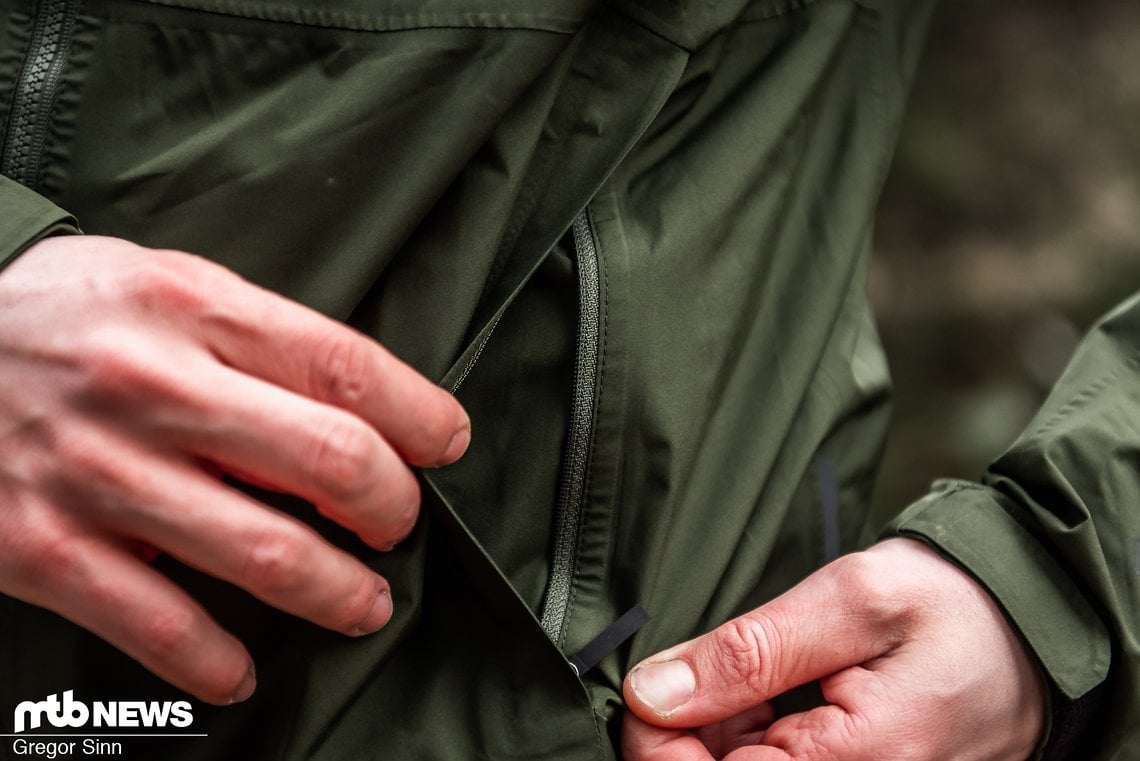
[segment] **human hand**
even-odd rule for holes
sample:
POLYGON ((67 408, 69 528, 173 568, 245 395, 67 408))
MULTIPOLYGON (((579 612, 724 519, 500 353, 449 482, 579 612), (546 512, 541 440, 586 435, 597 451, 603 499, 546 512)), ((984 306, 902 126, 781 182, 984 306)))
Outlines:
POLYGON ((381 628, 393 613, 387 582, 349 554, 329 544, 307 525, 227 487, 220 474, 302 497, 376 549, 389 549, 411 531, 419 510, 419 489, 410 467, 447 464, 462 455, 470 438, 470 422, 457 401, 372 341, 329 318, 255 286, 223 268, 188 254, 144 249, 119 239, 77 236, 43 239, 0 275, 0 592, 52 610, 100 636, 161 677, 211 704, 245 700, 256 686, 250 654, 181 589, 147 563, 160 552, 245 589, 270 605, 347 635, 363 635, 381 628))
POLYGON ((891 538, 863 552, 841 557, 775 600, 708 633, 644 660, 625 678, 624 693, 629 711, 623 729, 623 755, 630 761, 707 761, 714 758, 735 761, 834 761, 895 760, 1023 761, 1036 749, 1044 724, 1044 685, 1035 666, 988 593, 961 570, 918 541, 891 538), (756 706, 792 687, 819 679, 827 705, 776 720, 756 706))

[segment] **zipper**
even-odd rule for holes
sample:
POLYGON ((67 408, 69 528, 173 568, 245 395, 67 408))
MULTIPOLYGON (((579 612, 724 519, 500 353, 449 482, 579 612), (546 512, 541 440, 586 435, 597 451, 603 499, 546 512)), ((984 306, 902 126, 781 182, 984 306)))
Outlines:
POLYGON ((36 6, 34 23, 26 55, 13 96, 3 154, 0 158, 0 173, 35 190, 41 181, 43 157, 49 136, 53 111, 73 35, 79 0, 40 0, 36 6))
POLYGON ((577 559, 582 516, 590 465, 599 371, 601 309, 598 253, 588 212, 583 210, 574 221, 572 231, 578 273, 579 305, 576 351, 567 443, 564 453, 561 481, 554 523, 554 546, 549 577, 541 614, 541 625, 553 641, 561 645, 568 614, 577 559))

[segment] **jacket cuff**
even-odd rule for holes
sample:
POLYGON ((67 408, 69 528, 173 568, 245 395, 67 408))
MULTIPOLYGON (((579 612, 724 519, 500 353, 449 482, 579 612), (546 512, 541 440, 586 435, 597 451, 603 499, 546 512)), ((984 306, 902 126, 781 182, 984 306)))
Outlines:
POLYGON ((883 530, 885 536, 901 536, 924 541, 971 575, 987 589, 1036 658, 1050 688, 1049 733, 1037 758, 1060 759, 1058 743, 1069 746, 1089 717, 1080 708, 1090 703, 1096 689, 1107 677, 1111 659, 1111 640, 1106 627, 1081 591, 1032 533, 1015 516, 1016 507, 1008 498, 984 486, 968 482, 946 481, 937 483, 931 493, 905 510, 883 530))
POLYGON ((80 232, 75 219, 71 215, 40 195, 8 178, 0 176, 0 270, 29 247, 43 238, 57 234, 75 234, 80 232))

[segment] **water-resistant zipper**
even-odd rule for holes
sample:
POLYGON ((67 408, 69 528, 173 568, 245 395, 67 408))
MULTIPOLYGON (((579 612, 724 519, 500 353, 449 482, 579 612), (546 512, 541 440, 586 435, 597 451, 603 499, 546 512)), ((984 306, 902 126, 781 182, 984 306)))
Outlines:
POLYGON ((25 59, 13 96, 0 165, 0 173, 36 190, 41 178, 43 157, 51 127, 52 114, 72 39, 79 0, 41 0, 36 5, 35 19, 25 59))
POLYGON ((579 304, 576 351, 567 443, 563 457, 562 474, 554 525, 554 546, 549 577, 541 614, 542 626, 554 642, 561 643, 570 601, 577 558, 582 515, 589 472, 598 384, 601 316, 598 254, 589 214, 584 210, 573 223, 573 238, 578 272, 579 304))

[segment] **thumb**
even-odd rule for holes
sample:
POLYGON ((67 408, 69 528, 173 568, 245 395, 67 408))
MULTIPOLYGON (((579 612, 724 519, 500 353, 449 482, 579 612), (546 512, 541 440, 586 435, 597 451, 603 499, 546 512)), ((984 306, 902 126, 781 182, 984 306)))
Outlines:
POLYGON ((820 570, 778 598, 702 636, 654 655, 637 665, 625 679, 624 693, 629 709, 645 722, 662 727, 698 727, 726 720, 789 689, 887 654, 903 639, 908 615, 897 573, 892 573, 886 543, 869 552, 849 555, 820 570))

